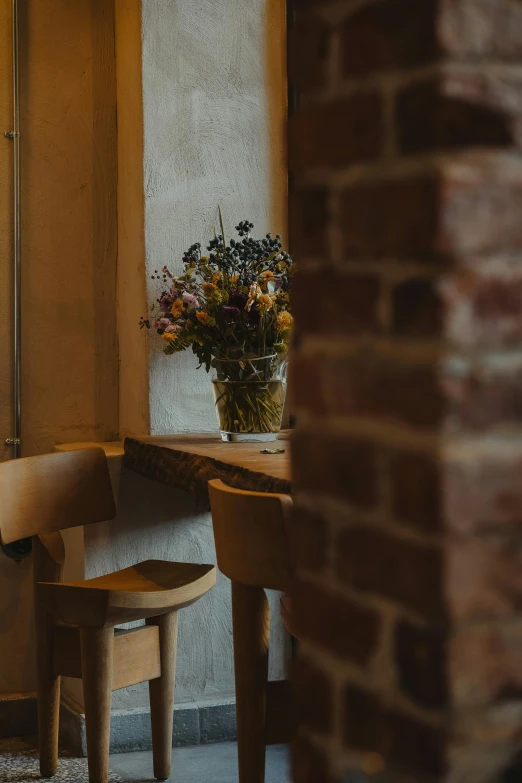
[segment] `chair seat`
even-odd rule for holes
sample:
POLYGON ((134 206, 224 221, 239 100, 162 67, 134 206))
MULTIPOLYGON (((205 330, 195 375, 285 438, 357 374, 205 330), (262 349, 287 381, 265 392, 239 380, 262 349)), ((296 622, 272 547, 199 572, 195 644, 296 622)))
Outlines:
POLYGON ((92 579, 76 582, 49 583, 43 582, 38 584, 38 596, 45 609, 65 624, 86 627, 103 627, 138 619, 142 619, 182 608, 197 600, 214 586, 216 581, 216 571, 215 566, 150 560, 110 574, 92 579))

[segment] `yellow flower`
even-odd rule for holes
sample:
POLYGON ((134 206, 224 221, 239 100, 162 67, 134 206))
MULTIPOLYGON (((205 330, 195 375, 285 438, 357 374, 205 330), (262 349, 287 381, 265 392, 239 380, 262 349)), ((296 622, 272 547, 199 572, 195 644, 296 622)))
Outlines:
POLYGON ((178 299, 173 302, 171 309, 171 312, 176 318, 180 316, 183 310, 183 303, 181 299, 178 299))
POLYGON ((207 297, 207 301, 206 304, 209 309, 216 307, 222 304, 226 304, 229 298, 229 294, 227 290, 223 289, 217 289, 207 297))
POLYGON ((293 323, 293 318, 291 314, 287 311, 283 311, 278 314, 276 321, 276 328, 280 331, 286 330, 291 328, 293 323))
POLYGON ((208 313, 204 311, 197 311, 196 314, 198 321, 204 325, 208 324, 210 317, 208 313))
POLYGON ((240 274, 235 274, 230 277, 230 283, 231 285, 235 285, 238 281, 240 276, 238 275, 240 274))
POLYGON ((260 310, 264 312, 269 310, 273 305, 273 297, 268 294, 263 294, 258 298, 258 302, 260 310))
POLYGON ((216 291, 217 287, 214 283, 207 282, 203 283, 202 288, 204 292, 207 297, 209 296, 216 291))
POLYGON ((274 279, 274 273, 270 270, 265 270, 260 276, 260 280, 264 282, 265 283, 274 279))
POLYGON ((217 271, 213 276, 212 281, 215 285, 216 284, 221 280, 222 275, 221 271, 217 271))
POLYGON ((162 339, 166 341, 171 343, 175 341, 177 338, 177 334, 174 332, 168 332, 170 333, 165 332, 162 336, 162 339))

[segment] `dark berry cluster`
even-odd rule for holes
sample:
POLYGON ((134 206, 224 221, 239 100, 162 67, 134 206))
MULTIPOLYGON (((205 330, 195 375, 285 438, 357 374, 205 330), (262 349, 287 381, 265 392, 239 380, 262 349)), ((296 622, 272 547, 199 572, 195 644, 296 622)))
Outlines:
POLYGON ((242 237, 247 236, 253 228, 255 226, 247 220, 243 220, 235 228, 241 238, 242 237))
MULTIPOLYGON (((227 246, 224 237, 220 234, 211 239, 207 246, 209 264, 224 271, 229 275, 238 275, 238 286, 249 286, 258 279, 261 269, 276 272, 278 265, 282 261, 289 265, 293 262, 290 255, 282 250, 281 234, 274 237, 269 233, 263 238, 256 241, 250 234, 254 226, 250 221, 244 220, 239 223, 236 229, 240 239, 236 240, 232 238, 227 246)), ((183 260, 186 265, 201 262, 201 245, 197 243, 189 248, 184 255, 183 260)), ((283 274, 281 281, 284 288, 287 284, 287 278, 283 274)))

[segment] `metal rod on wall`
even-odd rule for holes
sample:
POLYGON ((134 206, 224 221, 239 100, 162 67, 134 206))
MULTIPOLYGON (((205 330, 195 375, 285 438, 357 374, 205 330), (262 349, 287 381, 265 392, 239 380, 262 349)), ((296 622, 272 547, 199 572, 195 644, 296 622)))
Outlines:
MULTIPOLYGON (((13 458, 21 458, 21 206, 20 183, 20 102, 19 11, 18 0, 12 0, 12 80, 13 122, 12 129, 5 132, 4 137, 12 142, 13 146, 13 337, 13 396, 12 435, 5 440, 5 444, 13 448, 13 458)), ((31 538, 0 546, 6 556, 19 561, 31 553, 31 538)))
POLYGON ((12 0, 12 57, 13 125, 11 130, 5 132, 4 136, 13 142, 13 409, 12 436, 6 439, 5 444, 12 447, 14 458, 21 457, 21 210, 20 187, 20 102, 19 69, 19 11, 18 0, 12 0))

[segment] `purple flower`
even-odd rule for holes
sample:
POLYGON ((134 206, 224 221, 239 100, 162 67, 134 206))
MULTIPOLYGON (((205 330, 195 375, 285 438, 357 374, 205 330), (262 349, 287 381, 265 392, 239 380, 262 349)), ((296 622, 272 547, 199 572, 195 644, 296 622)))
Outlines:
POLYGON ((236 308, 243 311, 248 299, 247 295, 242 292, 238 290, 231 290, 229 296, 228 305, 236 308))
MULTIPOLYGON (((177 324, 171 324, 169 321, 169 325, 165 330, 166 333, 172 333, 181 331, 181 327, 177 324)), ((164 320, 166 319, 161 319, 164 320)))
POLYGON ((158 319, 154 324, 154 328, 159 330, 166 331, 171 324, 171 321, 167 318, 161 317, 163 318, 158 319))
POLYGON ((166 313, 170 312, 172 307, 173 302, 173 298, 170 294, 164 293, 159 300, 159 306, 162 311, 166 313))
POLYGON ((230 323, 239 321, 241 313, 240 309, 236 306, 225 305, 221 309, 224 319, 226 322, 230 323))
POLYGON ((183 299, 189 306, 190 307, 197 307, 199 303, 197 298, 195 294, 187 293, 189 292, 184 292, 183 295, 183 299))

